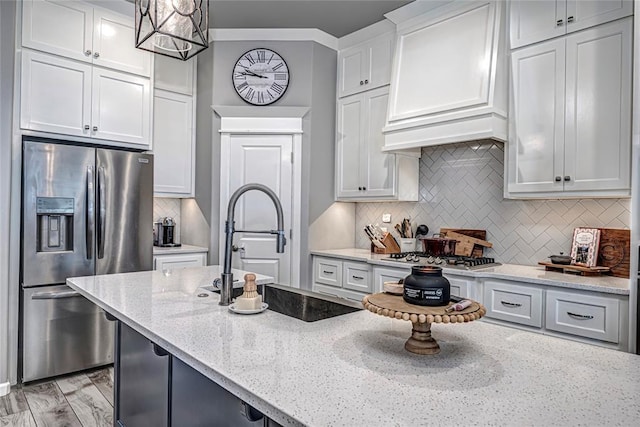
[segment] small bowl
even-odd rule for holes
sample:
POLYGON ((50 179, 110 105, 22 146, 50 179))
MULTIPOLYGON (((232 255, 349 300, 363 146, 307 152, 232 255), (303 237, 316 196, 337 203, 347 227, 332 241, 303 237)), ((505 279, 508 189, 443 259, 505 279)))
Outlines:
POLYGON ((387 281, 383 283, 383 288, 384 292, 395 295, 402 295, 403 293, 404 285, 401 283, 391 281, 387 281))

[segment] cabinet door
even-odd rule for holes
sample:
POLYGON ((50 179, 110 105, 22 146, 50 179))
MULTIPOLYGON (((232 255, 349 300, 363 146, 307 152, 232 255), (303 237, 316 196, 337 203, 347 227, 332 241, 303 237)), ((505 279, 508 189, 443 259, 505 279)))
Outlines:
POLYGON ((361 157, 360 148, 360 143, 362 139, 363 128, 364 110, 365 106, 361 95, 355 95, 350 97, 338 100, 338 108, 336 150, 336 196, 339 198, 357 198, 363 196, 360 168, 361 157))
POLYGON ((22 27, 22 45, 27 47, 86 62, 91 62, 93 15, 93 8, 85 3, 76 1, 54 0, 25 0, 23 4, 22 27))
POLYGON ((343 266, 342 261, 330 258, 314 257, 313 262, 313 277, 314 283, 318 283, 338 287, 342 287, 342 268, 343 266))
POLYGON ((93 53, 93 64, 144 76, 149 78, 151 73, 152 59, 151 53, 135 48, 135 31, 133 19, 97 7, 94 12, 93 53))
POLYGON ((154 94, 154 125, 153 132, 155 136, 153 149, 154 155, 154 193, 166 193, 188 197, 193 195, 194 167, 194 144, 193 97, 164 91, 156 90, 154 94))
POLYGON ((402 279, 402 280, 412 273, 410 269, 383 268, 374 266, 373 271, 374 278, 373 285, 372 293, 382 292, 384 288, 383 289, 384 282, 390 281, 391 282, 397 282, 402 279))
POLYGON ((565 77, 565 41, 560 39, 543 43, 513 52, 511 56, 512 76, 512 95, 510 105, 510 116, 511 120, 508 155, 508 192, 542 192, 563 191, 563 181, 555 181, 555 177, 561 178, 563 171, 565 77))
POLYGON ((368 48, 369 58, 368 66, 369 70, 365 77, 365 89, 370 90, 384 85, 388 85, 390 81, 392 61, 393 43, 393 34, 389 33, 374 40, 368 48))
POLYGON ((23 49, 22 56, 21 101, 21 128, 39 131, 50 132, 78 136, 90 136, 89 128, 91 117, 91 66, 62 58, 23 49))
POLYGON ((365 263, 343 262, 343 288, 360 292, 371 293, 373 286, 373 281, 371 277, 371 267, 365 263))
POLYGON ((156 88, 188 95, 193 95, 193 83, 195 79, 195 73, 197 62, 197 58, 193 58, 187 61, 181 61, 161 55, 154 56, 154 87, 156 88))
POLYGON ((566 10, 566 0, 513 0, 509 2, 510 11, 509 15, 510 19, 510 46, 512 49, 545 40, 565 34, 566 30, 565 20, 566 10))
POLYGON ((164 255, 154 256, 154 269, 160 271, 165 270, 205 266, 205 254, 201 253, 195 253, 191 254, 182 254, 164 255))
POLYGON ((395 196, 397 187, 396 182, 396 154, 381 152, 384 145, 384 136, 381 129, 385 126, 388 101, 388 86, 375 90, 366 92, 364 100, 365 104, 365 129, 364 138, 361 143, 361 162, 360 173, 361 177, 360 181, 365 185, 365 197, 376 197, 395 196))
POLYGON ((624 17, 629 16, 633 14, 633 0, 592 0, 588 1, 582 0, 567 0, 567 32, 574 32, 624 17))
POLYGON ((92 111, 92 134, 94 138, 132 143, 147 147, 150 143, 150 113, 151 96, 149 79, 134 76, 119 72, 103 69, 95 66, 93 70, 92 111))
POLYGON ((341 97, 350 95, 365 90, 365 77, 369 79, 369 52, 368 48, 360 46, 341 51, 338 56, 338 75, 339 83, 338 96, 341 97))
POLYGON ((488 317, 535 327, 539 328, 542 327, 543 294, 542 289, 506 282, 487 280, 484 284, 484 296, 483 301, 487 311, 486 316, 488 317))
POLYGON ((631 129, 632 24, 631 17, 624 20, 602 25, 595 28, 567 36, 567 65, 566 82, 567 88, 565 146, 564 160, 565 168, 564 190, 617 190, 630 188, 631 129))

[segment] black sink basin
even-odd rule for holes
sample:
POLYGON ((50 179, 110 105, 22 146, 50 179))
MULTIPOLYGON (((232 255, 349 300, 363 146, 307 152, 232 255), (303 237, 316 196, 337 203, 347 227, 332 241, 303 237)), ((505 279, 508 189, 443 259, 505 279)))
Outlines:
MULTIPOLYGON (((308 322, 312 322, 346 314, 358 311, 363 309, 362 305, 357 302, 280 285, 273 284, 265 285, 265 294, 263 299, 269 306, 270 310, 292 317, 308 322)), ((232 297, 235 298, 242 294, 242 288, 234 288, 232 297)), ((258 292, 262 294, 262 286, 258 285, 258 292)))
POLYGON ((358 311, 364 309, 360 303, 348 300, 278 285, 266 285, 264 300, 269 306, 270 310, 308 322, 312 322, 358 311))

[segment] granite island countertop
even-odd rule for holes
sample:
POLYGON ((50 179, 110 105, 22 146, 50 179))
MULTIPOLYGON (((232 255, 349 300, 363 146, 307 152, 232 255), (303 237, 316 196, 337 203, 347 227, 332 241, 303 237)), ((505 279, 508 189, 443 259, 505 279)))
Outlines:
MULTIPOLYGON (((511 264, 503 264, 499 266, 470 270, 459 269, 442 266, 443 273, 474 278, 492 278, 573 289, 623 295, 629 295, 629 279, 607 276, 591 276, 587 277, 550 271, 546 271, 543 266, 535 266, 511 264)), ((388 267, 410 269, 413 263, 400 262, 389 259, 389 255, 373 254, 367 249, 349 248, 347 249, 315 250, 309 251, 314 255, 357 261, 388 267)))
POLYGON ((411 331, 411 324, 362 311, 316 322, 308 323, 270 311, 251 316, 234 314, 218 304, 218 295, 201 298, 202 284, 211 283, 213 267, 178 269, 168 276, 156 271, 68 279, 68 284, 86 297, 229 391, 283 425, 336 426, 373 425, 406 426, 412 425, 477 424, 520 425, 628 425, 640 419, 640 356, 483 322, 433 325, 432 331, 441 348, 441 353, 433 356, 420 356, 406 352, 403 346, 411 331))
POLYGON ((199 253, 207 253, 209 248, 192 245, 184 244, 178 247, 165 247, 153 246, 153 256, 162 255, 184 254, 199 253))

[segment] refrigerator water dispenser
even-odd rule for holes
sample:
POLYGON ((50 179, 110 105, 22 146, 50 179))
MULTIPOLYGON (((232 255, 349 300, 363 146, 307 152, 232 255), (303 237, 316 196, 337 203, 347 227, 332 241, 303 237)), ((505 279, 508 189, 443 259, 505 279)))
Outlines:
POLYGON ((37 252, 68 251, 73 251, 73 232, 74 198, 50 197, 37 197, 36 204, 37 226, 37 252))

